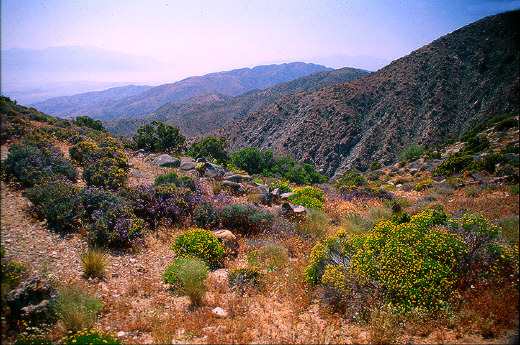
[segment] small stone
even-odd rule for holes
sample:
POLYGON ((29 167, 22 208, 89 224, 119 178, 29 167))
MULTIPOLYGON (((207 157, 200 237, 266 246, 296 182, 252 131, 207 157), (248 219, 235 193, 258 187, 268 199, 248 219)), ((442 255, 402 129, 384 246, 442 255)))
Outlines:
POLYGON ((228 316, 228 312, 224 309, 220 307, 217 307, 212 310, 212 311, 214 314, 221 318, 224 318, 228 316))
POLYGON ((117 337, 124 337, 128 334, 126 332, 122 331, 121 331, 117 333, 117 337))
POLYGON ((135 263, 136 261, 136 259, 135 258, 131 258, 128 260, 132 263, 135 263))

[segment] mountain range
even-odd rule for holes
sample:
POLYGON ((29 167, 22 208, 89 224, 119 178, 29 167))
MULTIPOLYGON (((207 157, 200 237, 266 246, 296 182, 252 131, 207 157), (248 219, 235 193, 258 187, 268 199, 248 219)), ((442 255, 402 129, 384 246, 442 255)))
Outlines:
POLYGON ((230 144, 230 152, 249 146, 265 149, 271 149, 278 154, 287 154, 302 162, 313 164, 331 177, 351 168, 364 169, 374 162, 386 164, 393 163, 406 144, 422 145, 427 148, 435 147, 450 137, 457 137, 480 122, 500 114, 519 110, 519 34, 520 10, 484 18, 442 37, 377 71, 352 82, 328 86, 315 91, 301 93, 283 98, 218 130, 211 132, 205 136, 225 136, 230 144))
POLYGON ((88 95, 53 98, 43 102, 31 105, 52 116, 73 117, 87 115, 99 120, 110 120, 124 116, 133 117, 147 114, 170 102, 180 102, 197 95, 205 93, 220 93, 230 96, 235 96, 254 89, 264 89, 281 82, 289 81, 318 71, 331 70, 325 66, 307 63, 300 63, 296 62, 277 65, 266 65, 208 74, 203 76, 190 77, 174 83, 163 84, 132 95, 115 100, 96 97, 103 94, 89 93, 88 95))
POLYGON ((367 71, 351 68, 343 68, 336 70, 324 70, 287 82, 283 82, 263 90, 255 89, 237 96, 233 97, 217 93, 201 94, 193 97, 183 102, 174 102, 165 104, 148 115, 131 118, 126 117, 104 122, 105 126, 112 134, 129 136, 135 134, 138 128, 144 124, 155 120, 179 127, 182 134, 188 137, 197 136, 221 127, 252 112, 257 111, 275 101, 292 94, 319 89, 325 86, 354 80, 363 76, 368 75, 367 71))

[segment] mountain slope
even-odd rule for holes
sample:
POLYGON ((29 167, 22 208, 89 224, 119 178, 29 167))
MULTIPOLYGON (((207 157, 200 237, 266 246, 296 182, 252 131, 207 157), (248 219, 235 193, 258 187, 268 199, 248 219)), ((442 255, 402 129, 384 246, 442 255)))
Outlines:
POLYGON ((104 106, 108 106, 112 102, 117 101, 146 91, 152 88, 151 86, 145 86, 127 85, 129 86, 116 87, 101 91, 83 93, 71 96, 65 96, 52 98, 42 102, 33 105, 43 112, 47 112, 59 117, 72 117, 70 114, 74 114, 74 117, 81 116, 91 116, 91 112, 90 109, 104 106))
POLYGON ((344 68, 331 71, 320 71, 292 81, 280 83, 265 90, 253 90, 235 97, 230 97, 220 94, 209 94, 190 99, 181 103, 167 103, 149 115, 133 118, 121 118, 111 121, 106 121, 105 126, 112 134, 128 136, 134 134, 139 127, 154 120, 164 122, 179 127, 183 135, 190 137, 203 134, 209 131, 216 130, 232 121, 258 110, 279 99, 292 94, 319 89, 325 86, 354 80, 368 74, 368 72, 352 68, 344 68))
MULTIPOLYGON (((46 107, 45 111, 51 115, 63 114, 62 116, 74 117, 84 113, 88 109, 90 116, 96 119, 107 120, 125 116, 133 117, 148 114, 166 103, 183 101, 193 96, 204 93, 220 93, 235 96, 256 88, 266 88, 280 82, 289 81, 318 71, 329 70, 325 66, 298 62, 285 64, 260 66, 210 74, 203 76, 190 77, 178 82, 160 85, 135 95, 121 99, 115 102, 109 102, 98 104, 94 107, 90 105, 68 112, 58 103, 53 107, 46 107)), ((41 104, 33 105, 39 109, 41 104)))
POLYGON ((330 86, 316 91, 287 97, 208 135, 226 135, 233 151, 250 145, 264 149, 270 148, 279 154, 288 154, 300 161, 314 164, 331 176, 353 167, 364 168, 373 162, 389 163, 395 160, 405 144, 414 143, 429 147, 440 143, 450 136, 457 136, 481 121, 501 113, 519 110, 519 72, 518 29, 515 23, 520 22, 520 11, 485 18, 446 35, 377 71, 350 83, 330 86))

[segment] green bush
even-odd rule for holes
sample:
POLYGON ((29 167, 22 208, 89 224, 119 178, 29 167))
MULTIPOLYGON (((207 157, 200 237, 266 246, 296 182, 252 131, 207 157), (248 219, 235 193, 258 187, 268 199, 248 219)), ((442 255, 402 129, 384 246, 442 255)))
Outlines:
POLYGON ((103 187, 115 190, 125 185, 128 179, 127 171, 119 166, 117 160, 110 158, 104 158, 98 161, 97 161, 90 165, 86 166, 83 172, 83 178, 88 186, 92 186, 103 187))
POLYGON ((84 141, 82 141, 74 145, 69 148, 69 155, 71 159, 79 164, 84 164, 85 160, 89 153, 93 151, 98 149, 97 145, 95 143, 84 141))
POLYGON ((232 204, 222 208, 220 214, 222 226, 227 229, 238 232, 244 235, 256 234, 268 231, 272 228, 275 217, 270 213, 254 206, 249 204, 232 204))
POLYGON ((229 162, 229 157, 226 151, 229 145, 226 141, 225 137, 216 138, 214 137, 207 137, 201 141, 193 143, 189 150, 188 155, 196 159, 202 157, 212 158, 216 160, 218 164, 224 165, 229 162))
POLYGON ((418 159, 424 154, 424 150, 422 146, 418 146, 417 144, 408 144, 404 146, 402 153, 398 157, 400 161, 408 162, 409 161, 413 161, 418 159))
POLYGON ((164 175, 160 175, 155 179, 154 186, 157 186, 165 184, 172 184, 178 187, 184 187, 188 188, 192 191, 196 191, 197 189, 196 183, 194 179, 190 177, 186 176, 184 176, 179 179, 177 174, 175 173, 169 173, 171 174, 164 175))
POLYGON ((485 136, 481 136, 477 137, 472 137, 468 138, 467 143, 464 148, 464 152, 471 153, 477 153, 485 150, 489 148, 490 147, 490 143, 489 139, 485 136))
POLYGON ((209 231, 201 229, 191 229, 177 237, 172 245, 173 251, 180 257, 196 257, 203 260, 205 262, 211 267, 217 267, 220 263, 225 253, 222 243, 209 231))
POLYGON ((471 167, 473 163, 473 159, 472 156, 462 153, 454 153, 449 156, 446 160, 437 166, 432 175, 435 176, 450 176, 456 173, 460 173, 465 169, 471 167))
POLYGON ((12 145, 9 149, 9 153, 6 159, 2 163, 2 168, 4 173, 8 179, 13 178, 21 183, 22 187, 29 187, 47 181, 51 181, 62 178, 65 178, 73 182, 77 181, 78 173, 76 169, 69 160, 65 159, 58 149, 51 147, 43 147, 39 148, 34 146, 12 145))
POLYGON ((205 262, 197 258, 191 257, 182 257, 177 259, 176 259, 174 263, 168 267, 163 275, 163 280, 167 283, 171 284, 181 292, 187 295, 190 299, 193 305, 199 305, 204 297, 206 290, 205 281, 208 275, 208 268, 205 262))
POLYGON ((304 206, 308 208, 314 208, 319 210, 323 210, 326 199, 322 190, 314 187, 307 186, 305 187, 298 187, 293 190, 293 194, 287 200, 295 205, 300 205, 304 206))
POLYGON ((217 228, 220 222, 220 218, 219 211, 215 208, 211 202, 203 202, 195 207, 193 218, 196 224, 199 228, 208 229, 212 229, 217 228))
POLYGON ((507 157, 501 154, 490 154, 473 163, 473 169, 480 171, 484 171, 489 173, 491 174, 495 173, 497 164, 507 162, 507 157))
POLYGON ((264 165, 264 160, 262 155, 259 149, 252 147, 248 147, 236 152, 231 155, 231 161, 233 165, 248 172, 250 174, 257 174, 263 171, 264 165))
POLYGON ((35 205, 37 209, 46 218, 48 227, 60 231, 72 231, 78 227, 80 219, 83 214, 84 210, 78 187, 75 187, 69 182, 58 180, 54 182, 50 182, 28 189, 25 194, 30 201, 35 205))
POLYGON ((337 180, 336 184, 336 188, 339 190, 341 187, 346 186, 359 186, 357 187, 367 186, 368 184, 367 182, 360 173, 353 171, 347 171, 337 180))
POLYGON ((512 118, 507 118, 502 120, 495 125, 494 129, 499 132, 504 131, 511 128, 518 128, 519 124, 518 120, 515 118, 510 117, 512 118))

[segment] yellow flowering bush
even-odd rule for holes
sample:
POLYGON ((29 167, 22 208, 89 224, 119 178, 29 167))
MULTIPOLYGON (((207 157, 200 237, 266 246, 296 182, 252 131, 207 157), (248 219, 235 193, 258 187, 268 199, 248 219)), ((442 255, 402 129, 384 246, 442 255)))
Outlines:
POLYGON ((78 332, 69 332, 69 334, 62 338, 60 344, 69 345, 106 344, 123 344, 124 342, 115 335, 108 332, 96 329, 84 329, 78 332))
POLYGON ((85 160, 89 153, 93 151, 98 149, 98 147, 95 143, 86 141, 82 141, 74 145, 69 148, 69 155, 71 159, 79 164, 84 164, 85 160))
POLYGON ((189 256, 197 257, 203 260, 211 267, 217 267, 220 263, 225 253, 222 243, 209 231, 203 229, 199 229, 192 229, 178 236, 174 241, 171 249, 180 257, 191 257, 189 256))
POLYGON ((121 168, 116 160, 112 158, 104 158, 86 167, 83 172, 83 178, 88 186, 104 187, 115 190, 125 185, 128 179, 127 171, 123 168, 121 168))
POLYGON ((318 188, 307 186, 305 187, 298 187, 293 190, 293 194, 288 198, 288 201, 296 205, 302 205, 308 208, 313 208, 323 210, 326 199, 324 196, 324 191, 318 188))
POLYGON ((291 192, 291 188, 289 186, 289 182, 287 179, 281 178, 272 182, 269 186, 270 191, 272 191, 276 189, 277 188, 279 189, 281 193, 286 193, 291 192))

